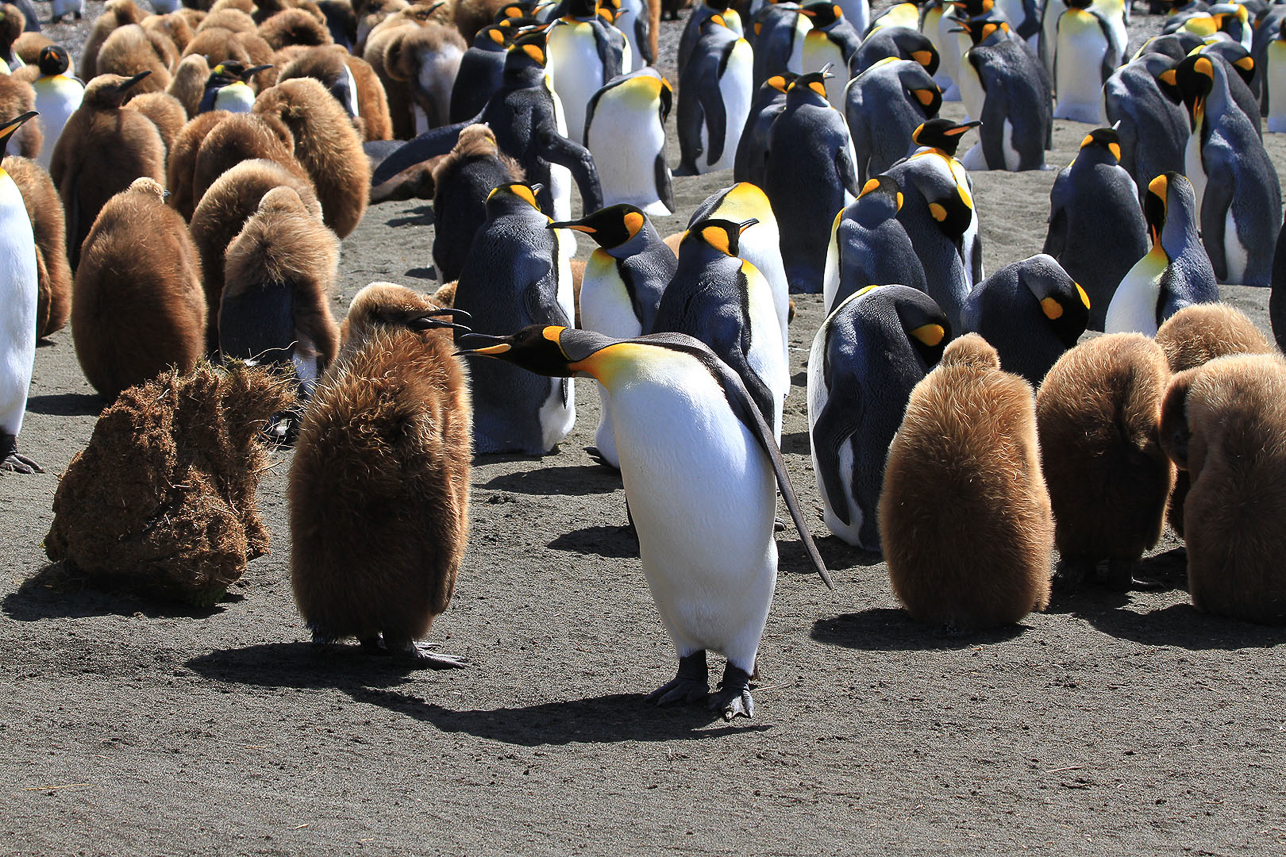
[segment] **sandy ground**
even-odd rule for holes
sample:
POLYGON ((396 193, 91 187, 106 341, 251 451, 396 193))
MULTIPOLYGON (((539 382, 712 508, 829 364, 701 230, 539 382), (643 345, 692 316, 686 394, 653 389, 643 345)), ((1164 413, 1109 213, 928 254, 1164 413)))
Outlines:
MULTIPOLYGON (((781 574, 763 645, 755 719, 726 725, 700 707, 651 709, 641 697, 674 674, 673 652, 651 603, 625 516, 620 478, 588 458, 598 407, 591 383, 578 380, 578 425, 557 454, 541 458, 483 456, 473 470, 472 538, 451 609, 438 621, 431 643, 471 661, 469 669, 442 673, 401 671, 346 650, 318 655, 290 601, 286 485, 291 454, 278 453, 258 501, 275 542, 222 604, 201 613, 85 588, 48 568, 41 547, 59 474, 87 440, 101 404, 81 374, 67 330, 39 349, 21 448, 47 468, 44 475, 0 478, 0 852, 19 854, 293 854, 844 853, 1271 854, 1286 850, 1285 631, 1207 617, 1187 603, 1182 546, 1168 534, 1141 572, 1166 582, 1162 590, 1121 595, 1091 588, 1008 630, 975 637, 945 637, 904 617, 891 593, 884 565, 826 535, 808 455, 803 364, 822 313, 817 297, 803 297, 790 335, 794 391, 786 406, 783 451, 838 589, 830 594, 812 574, 794 530, 780 534, 781 574)), ((392 280, 430 289, 428 207, 415 201, 375 207, 344 245, 338 313, 367 281, 392 280)), ((975 176, 987 270, 1040 251, 1053 172, 975 176)), ((702 198, 730 180, 721 174, 677 181, 680 212, 660 227, 674 232, 702 198)), ((1067 164, 1089 126, 1059 122, 1050 164, 1067 164)), ((1233 289, 1226 294, 1266 328, 1267 290, 1233 289)), ((1268 140, 1279 169, 1286 160, 1286 145, 1268 140)))

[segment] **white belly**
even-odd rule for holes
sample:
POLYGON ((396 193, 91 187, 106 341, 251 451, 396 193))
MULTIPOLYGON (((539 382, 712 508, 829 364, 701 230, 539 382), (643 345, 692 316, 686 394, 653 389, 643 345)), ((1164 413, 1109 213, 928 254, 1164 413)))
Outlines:
POLYGON ((843 110, 845 90, 849 81, 847 66, 839 47, 828 39, 824 33, 814 30, 807 35, 804 43, 802 60, 804 73, 818 72, 830 64, 832 77, 826 79, 824 83, 827 99, 838 110, 843 110))
POLYGON ((1137 332, 1154 337, 1157 331, 1156 314, 1160 290, 1160 281, 1169 263, 1163 251, 1155 247, 1132 267, 1114 293, 1107 310, 1104 326, 1105 333, 1137 332))
POLYGON ((20 433, 34 364, 36 334, 36 312, 38 296, 36 253, 33 233, 19 190, 7 173, 0 169, 0 309, 0 388, 0 430, 15 437, 20 433))
POLYGON ((1103 124, 1106 118, 1102 94, 1101 68, 1108 46, 1096 19, 1088 14, 1069 10, 1063 17, 1059 29, 1058 38, 1055 88, 1058 94, 1053 117, 1094 124, 1103 124))
MULTIPOLYGON (((596 249, 591 256, 584 274, 580 299, 582 328, 625 340, 642 334, 641 323, 635 315, 630 297, 616 270, 615 259, 600 249, 596 249)), ((601 384, 597 384, 600 401, 600 418, 595 434, 595 445, 604 459, 614 467, 620 467, 615 438, 610 402, 601 384)))
POLYGON ((1248 252, 1237 233, 1231 207, 1225 212, 1224 247, 1226 267, 1226 275, 1225 282, 1232 284, 1240 284, 1244 283, 1248 259, 1248 252))
POLYGON ((640 105, 632 104, 633 99, 617 91, 626 88, 628 84, 610 89, 599 99, 586 142, 598 170, 605 206, 621 203, 636 205, 651 215, 666 216, 673 213, 660 199, 657 186, 655 167, 657 156, 665 150, 665 131, 656 101, 640 105))
MULTIPOLYGON (((752 83, 753 75, 753 56, 748 43, 743 40, 737 43, 728 62, 724 75, 720 78, 719 87, 725 110, 726 122, 723 153, 715 164, 707 164, 707 157, 698 158, 698 171, 703 173, 732 168, 741 133, 748 117, 753 93, 752 83)), ((703 127, 703 144, 708 145, 708 135, 703 127)))
POLYGON ((567 137, 583 145, 586 111, 589 100, 605 82, 603 65, 599 57, 593 30, 588 24, 556 24, 550 31, 548 53, 554 88, 562 103, 568 130, 567 137))
POLYGON ((851 545, 859 545, 863 514, 853 501, 852 481, 854 457, 851 440, 844 443, 839 454, 840 477, 843 488, 850 524, 844 524, 835 513, 822 478, 822 471, 811 439, 814 428, 829 399, 829 392, 823 380, 823 371, 829 328, 829 317, 816 334, 811 347, 807 370, 807 405, 810 439, 810 453, 818 492, 822 499, 824 521, 831 532, 851 545))
POLYGON ((63 80, 37 81, 38 85, 34 87, 35 93, 34 109, 39 113, 43 129, 43 143, 37 161, 45 170, 49 170, 54 147, 70 115, 79 107, 83 90, 79 83, 68 78, 63 80))
POLYGON ((1195 196, 1195 211, 1199 215, 1201 210, 1207 178, 1201 156, 1200 141, 1201 126, 1199 126, 1191 133, 1185 148, 1185 168, 1186 174, 1193 188, 1195 196))
POLYGON ((770 286, 752 265, 747 265, 748 295, 748 306, 752 335, 752 344, 747 356, 747 364, 767 385, 772 395, 773 413, 770 422, 776 440, 780 441, 784 401, 790 390, 790 377, 786 354, 770 286))

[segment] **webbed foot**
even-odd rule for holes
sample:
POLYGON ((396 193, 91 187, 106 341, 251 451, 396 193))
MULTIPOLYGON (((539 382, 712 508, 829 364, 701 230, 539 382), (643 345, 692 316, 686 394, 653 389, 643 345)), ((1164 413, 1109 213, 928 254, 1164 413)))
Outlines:
POLYGON ((725 721, 730 721, 738 716, 753 717, 754 705, 749 688, 750 674, 728 663, 718 691, 710 697, 708 707, 711 711, 721 709, 722 715, 725 721))
POLYGON ((7 471, 25 474, 44 473, 43 469, 36 462, 17 452, 15 435, 0 434, 0 471, 7 471))
POLYGON ((659 706, 680 702, 690 703, 705 699, 709 693, 708 677, 705 651, 701 650, 688 656, 680 658, 679 668, 675 678, 645 696, 645 702, 653 702, 659 706))
POLYGON ((390 641, 386 634, 385 644, 388 651, 393 657, 396 663, 418 669, 456 669, 466 667, 468 663, 465 658, 434 652, 424 644, 408 640, 402 641, 390 641))

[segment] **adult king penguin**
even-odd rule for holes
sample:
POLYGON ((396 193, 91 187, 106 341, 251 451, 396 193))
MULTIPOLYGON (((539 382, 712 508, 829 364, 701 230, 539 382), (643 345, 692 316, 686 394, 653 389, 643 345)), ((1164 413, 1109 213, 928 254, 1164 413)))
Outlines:
POLYGON ((796 76, 792 71, 770 77, 760 85, 753 98, 745 126, 739 139, 733 167, 735 180, 739 182, 750 182, 762 187, 764 183, 769 134, 773 123, 785 108, 785 95, 787 89, 796 76))
POLYGON ((1156 77, 1173 66, 1173 60, 1163 54, 1151 52, 1146 44, 1136 58, 1115 71, 1102 87, 1107 120, 1118 133, 1120 140, 1120 165, 1132 176, 1139 191, 1140 202, 1149 182, 1157 176, 1167 172, 1183 172, 1185 168, 1185 146, 1190 132, 1186 110, 1163 93, 1156 77))
POLYGON ((250 113, 254 105, 257 94, 248 83, 255 75, 274 66, 262 65, 245 68, 242 63, 235 60, 226 60, 213 68, 207 81, 197 112, 202 113, 214 110, 223 110, 234 113, 250 113))
POLYGON ((552 87, 563 107, 569 139, 584 146, 588 103, 599 89, 629 68, 629 46, 624 34, 597 14, 597 0, 569 0, 567 15, 553 22, 547 32, 548 69, 552 87))
POLYGON ((646 697, 659 705, 706 700, 709 694, 706 651, 723 654, 728 660, 720 688, 707 702, 727 719, 753 715, 754 705, 749 688, 776 581, 777 551, 773 535, 778 485, 816 570, 830 587, 830 579, 809 534, 772 433, 738 376, 697 340, 677 334, 659 334, 628 340, 613 339, 594 332, 547 326, 533 326, 465 354, 496 358, 554 378, 586 374, 601 382, 611 402, 626 497, 639 538, 643 570, 656 605, 679 656, 678 676, 646 697))
POLYGON ((813 27, 805 36, 802 60, 804 74, 829 69, 832 74, 825 79, 826 97, 836 109, 843 110, 845 89, 850 79, 850 68, 862 42, 860 32, 845 17, 840 5, 830 0, 814 0, 803 7, 801 12, 812 21, 813 27))
POLYGON ((849 296, 871 285, 903 284, 928 294, 928 286, 924 271, 904 227, 896 218, 904 198, 895 180, 882 174, 867 181, 857 199, 835 216, 828 248, 823 292, 826 311, 831 312, 849 296))
MULTIPOLYGON (((677 267, 675 255, 665 244, 642 210, 633 205, 619 204, 601 210, 577 221, 550 222, 549 229, 563 227, 588 234, 599 246, 592 253, 585 269, 579 299, 582 328, 616 338, 632 338, 652 329, 662 296, 677 267)), ((595 444, 601 458, 612 467, 620 469, 608 397, 600 386, 600 418, 595 434, 595 444)))
POLYGON ((874 65, 853 79, 846 90, 844 113, 852 138, 859 182, 865 183, 871 177, 883 172, 916 148, 911 135, 920 125, 937 116, 942 102, 942 93, 926 68, 916 61, 891 58, 874 65))
POLYGON ((1010 36, 1007 22, 985 21, 963 22, 963 28, 974 42, 962 59, 960 66, 960 83, 962 98, 971 115, 981 121, 978 143, 960 159, 967 169, 1020 171, 1044 169, 1044 151, 1049 147, 1052 130, 1050 81, 1040 63, 1023 42, 1010 36))
POLYGON ((605 205, 624 203, 638 206, 650 215, 663 216, 674 213, 675 208, 670 169, 665 157, 665 124, 671 109, 673 93, 669 82, 655 69, 649 67, 617 77, 597 91, 589 101, 585 125, 585 143, 593 155, 600 178, 605 205))
POLYGON ((1067 9, 1059 17, 1056 26, 1056 43, 1053 67, 1053 80, 1058 95, 1053 114, 1055 118, 1066 119, 1099 125, 1105 120, 1102 85, 1121 63, 1126 46, 1109 20, 1090 0, 1069 0, 1067 9))
POLYGON ((41 75, 32 84, 35 95, 35 110, 40 115, 44 133, 44 141, 37 161, 44 170, 49 170, 55 145, 67 121, 80 105, 85 88, 83 83, 68 74, 70 59, 68 52, 59 45, 50 45, 41 49, 37 63, 41 75))
POLYGON ((900 424, 912 389, 938 362, 952 329, 941 309, 924 292, 902 285, 871 286, 848 296, 828 315, 814 338, 808 363, 807 390, 811 455, 828 528, 846 542, 870 551, 879 551, 878 506, 888 448, 900 424))
MULTIPOLYGON (((38 293, 37 261, 34 234, 18 187, 4 170, 0 167, 0 306, 4 307, 0 315, 0 470, 24 473, 43 472, 39 465, 17 451, 17 438, 21 430, 34 363, 38 293)), ((11 135, 25 122, 36 116, 36 112, 27 112, 0 125, 0 159, 11 135)))
POLYGON ((696 175, 732 167, 742 130, 746 123, 753 94, 752 85, 753 53, 747 41, 728 26, 721 15, 713 15, 701 24, 701 36, 693 50, 693 54, 680 77, 677 113, 677 131, 680 147, 680 167, 674 174, 683 176, 696 175))

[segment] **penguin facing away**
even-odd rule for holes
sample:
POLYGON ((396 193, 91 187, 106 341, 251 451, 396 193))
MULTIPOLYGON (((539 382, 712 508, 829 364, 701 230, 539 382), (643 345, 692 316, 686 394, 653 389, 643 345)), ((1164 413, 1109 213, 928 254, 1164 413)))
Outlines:
POLYGON ((853 79, 846 90, 844 111, 854 148, 858 178, 863 183, 909 155, 916 147, 912 135, 916 128, 937 115, 942 103, 942 93, 928 71, 920 63, 909 60, 888 59, 872 66, 853 79))
POLYGON ((1000 370, 997 354, 981 337, 970 333, 948 344, 937 366, 912 389, 903 421, 890 445, 880 506, 880 533, 893 591, 914 620, 960 630, 974 630, 1012 623, 1048 605, 1054 524, 1042 474, 1032 389, 1023 379, 1000 370))
POLYGON ((1169 172, 1183 172, 1185 168, 1185 148, 1189 134, 1188 118, 1184 109, 1163 93, 1156 77, 1171 67, 1173 62, 1163 54, 1146 52, 1115 71, 1104 84, 1103 91, 1107 120, 1118 131, 1121 147, 1120 164, 1133 178, 1138 188, 1141 202, 1150 181, 1157 176, 1169 172))
MULTIPOLYGON (((37 463, 17 451, 17 439, 22 427, 35 356, 38 291, 37 258, 34 235, 20 191, 6 171, 0 166, 0 300, 5 309, 0 315, 0 470, 29 474, 43 471, 37 463)), ((0 158, 13 134, 25 122, 35 117, 35 112, 27 112, 0 125, 0 158)))
MULTIPOLYGON (((549 228, 566 228, 590 235, 599 246, 592 253, 585 270, 579 295, 580 327, 620 339, 628 339, 652 330, 664 290, 673 277, 678 264, 674 253, 664 243, 645 213, 635 205, 616 204, 576 221, 550 222, 549 228)), ((600 386, 600 418, 595 433, 595 446, 602 459, 616 470, 620 467, 608 398, 600 386)))
POLYGON ((867 181, 857 199, 837 214, 831 230, 831 240, 828 248, 823 292, 826 311, 830 313, 849 296, 871 285, 905 285, 928 294, 928 286, 924 271, 904 227, 896 218, 904 198, 894 178, 881 175, 867 181))
POLYGON ((461 131, 454 149, 434 166, 434 237, 432 254, 439 281, 449 282, 457 279, 467 259, 474 235, 487 218, 486 200, 491 191, 499 185, 524 179, 523 171, 514 160, 499 150, 495 136, 486 125, 473 125, 461 131))
POLYGON ((784 109, 786 89, 796 76, 792 71, 771 76, 760 85, 754 96, 738 144, 733 165, 733 178, 739 182, 748 182, 763 187, 769 135, 772 124, 784 109))
POLYGON ((754 36, 753 85, 757 87, 772 76, 786 73, 803 74, 802 55, 806 33, 811 29, 811 24, 797 3, 783 0, 777 3, 765 3, 753 16, 752 32, 754 36))
POLYGON ((860 33, 846 17, 839 4, 830 0, 813 0, 802 7, 801 12, 812 21, 813 28, 806 33, 802 60, 804 74, 829 69, 832 75, 825 79, 826 98, 838 110, 844 110, 844 91, 850 79, 850 67, 862 42, 860 33))
POLYGON ((618 76, 594 93, 588 103, 585 124, 585 142, 594 159, 599 174, 605 206, 623 203, 637 206, 650 215, 663 216, 674 213, 675 207, 670 170, 665 155, 665 124, 671 110, 673 92, 669 82, 650 66, 626 75, 618 76))
POLYGON ((1049 146, 1052 124, 1052 90, 1050 81, 1039 62, 1022 42, 1011 37, 1007 23, 990 21, 963 22, 963 26, 974 43, 961 61, 961 92, 967 108, 982 123, 979 133, 980 142, 961 159, 966 168, 1017 171, 1044 169, 1044 152, 1049 146))
POLYGON ((707 649, 727 656, 728 662, 719 691, 707 703, 727 719, 753 715, 754 705, 749 689, 776 579, 777 555, 773 529, 778 486, 816 570, 830 587, 830 579, 807 530, 783 462, 770 430, 737 376, 699 341, 677 334, 660 334, 619 341, 591 331, 535 326, 503 338, 486 338, 495 343, 464 353, 508 361, 548 376, 589 375, 602 383, 611 401, 626 497, 638 533, 644 573, 655 603, 680 658, 677 677, 648 695, 647 700, 662 705, 708 699, 707 649))
POLYGON ((807 392, 811 456, 828 529, 846 542, 870 551, 880 551, 878 509, 888 448, 902 420, 911 389, 936 365, 952 333, 949 322, 934 302, 923 292, 901 285, 872 286, 845 297, 824 321, 813 341, 808 361, 807 392))

